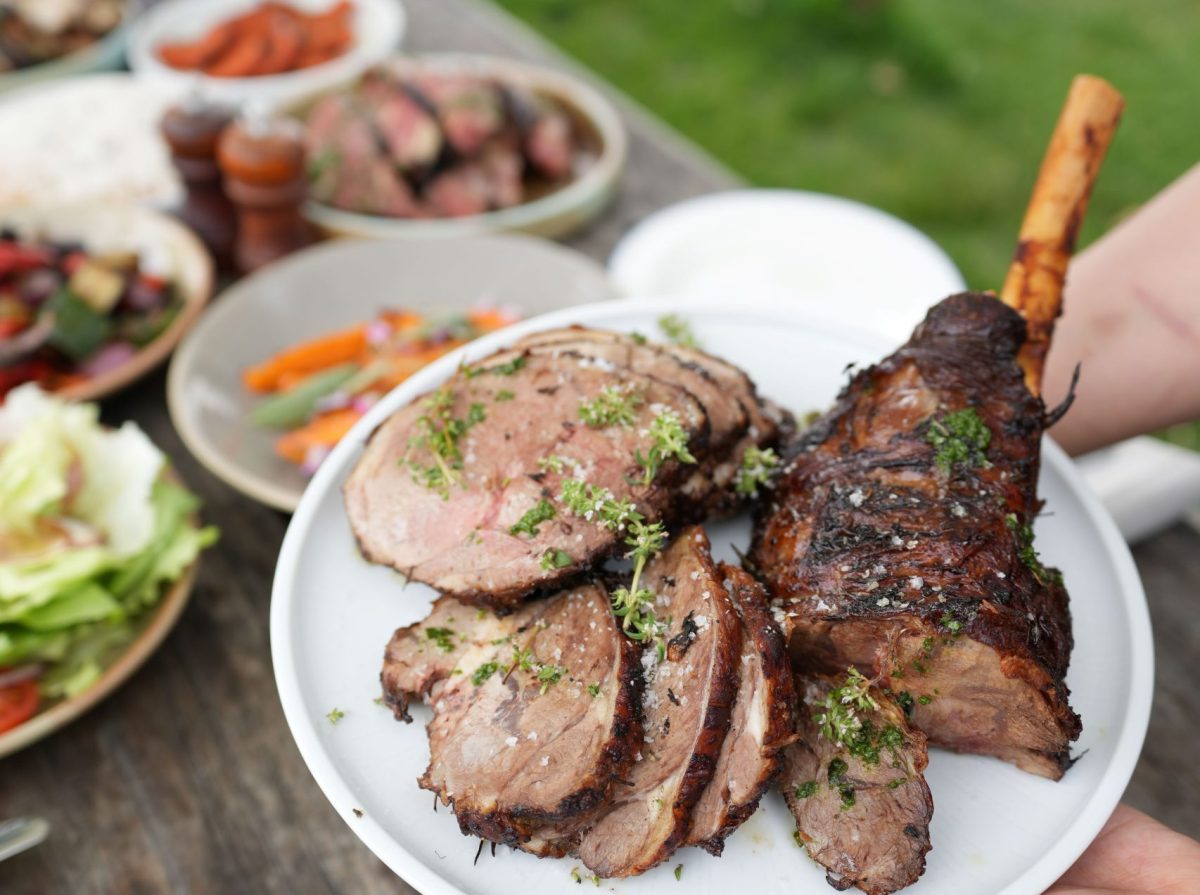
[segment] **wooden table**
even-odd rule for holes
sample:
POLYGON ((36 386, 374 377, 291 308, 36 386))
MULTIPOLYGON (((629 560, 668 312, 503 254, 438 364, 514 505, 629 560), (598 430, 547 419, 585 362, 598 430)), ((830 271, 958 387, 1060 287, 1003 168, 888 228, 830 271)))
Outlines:
MULTIPOLYGON (((223 529, 222 541, 206 555, 192 603, 163 648, 130 683, 88 716, 34 747, 0 762, 0 816, 43 814, 54 826, 46 844, 0 865, 0 891, 6 894, 81 893, 399 893, 413 891, 370 854, 328 805, 302 762, 284 722, 272 676, 267 618, 272 573, 288 518, 245 499, 202 470, 183 448, 167 416, 162 374, 105 406, 108 421, 137 420, 172 457, 182 475, 205 500, 204 518, 223 529)), ((1158 687, 1149 738, 1127 799, 1191 835, 1200 835, 1200 772, 1190 756, 1200 727, 1200 701, 1193 662, 1200 654, 1200 627, 1194 615, 1200 596, 1200 535, 1180 525, 1136 550, 1154 617, 1159 660, 1158 687)), ((630 164, 615 204, 598 223, 571 244, 602 260, 622 232, 654 209, 694 195, 738 184, 734 175, 625 100, 619 98, 631 135, 630 164)), ((405 0, 411 23, 410 48, 496 52, 569 67, 570 63, 513 19, 474 0, 405 0)), ((1086 594, 1075 594, 1076 612, 1086 612, 1086 594)))

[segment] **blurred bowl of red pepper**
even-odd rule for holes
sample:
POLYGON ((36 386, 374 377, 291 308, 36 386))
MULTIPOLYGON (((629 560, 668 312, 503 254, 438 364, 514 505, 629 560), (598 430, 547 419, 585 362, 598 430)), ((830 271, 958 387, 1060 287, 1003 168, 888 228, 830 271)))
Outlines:
POLYGON ((29 381, 72 400, 94 400, 110 395, 152 371, 164 360, 198 316, 211 295, 213 278, 212 260, 198 239, 186 228, 166 216, 147 209, 107 205, 78 205, 62 207, 0 211, 0 403, 10 390, 29 381))

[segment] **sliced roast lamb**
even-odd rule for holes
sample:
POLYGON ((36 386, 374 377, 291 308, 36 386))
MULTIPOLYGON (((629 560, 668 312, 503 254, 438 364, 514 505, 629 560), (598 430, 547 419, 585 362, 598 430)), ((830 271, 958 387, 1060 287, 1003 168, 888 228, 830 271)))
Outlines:
POLYGON ((434 710, 428 729, 431 761, 420 783, 453 809, 463 833, 545 854, 562 855, 575 846, 580 831, 602 811, 617 781, 628 779, 638 750, 643 748, 638 704, 642 673, 639 648, 623 634, 611 611, 607 592, 599 585, 583 585, 499 618, 443 596, 424 621, 396 632, 387 648, 381 677, 386 701, 405 720, 410 699, 424 698, 434 710))
POLYGON ((706 456, 709 427, 705 409, 686 388, 660 379, 597 365, 585 357, 513 354, 508 352, 462 372, 433 394, 398 411, 374 433, 343 489, 348 517, 364 555, 457 598, 509 610, 526 597, 576 578, 622 547, 621 533, 578 514, 585 497, 608 490, 616 501, 628 501, 649 522, 670 513, 672 485, 687 474, 688 462, 706 456), (684 451, 652 456, 659 423, 673 428, 684 451), (572 488, 577 492, 575 502, 564 499, 572 488))
POLYGON ((1040 437, 1047 420, 1042 400, 1029 392, 1017 359, 1027 337, 1021 316, 988 294, 954 295, 934 307, 906 345, 883 362, 855 375, 832 410, 804 434, 759 517, 751 556, 787 617, 792 652, 806 669, 835 673, 851 665, 919 699, 912 720, 938 746, 999 756, 1040 775, 1058 779, 1069 765, 1068 748, 1081 729, 1064 680, 1072 644, 1070 617, 1061 575, 1037 559, 1030 526, 1041 505, 1036 495, 1040 437))
POLYGON ((887 895, 915 882, 925 870, 925 856, 930 849, 929 824, 934 806, 923 775, 927 762, 926 737, 908 725, 904 710, 885 692, 871 686, 862 676, 852 673, 848 678, 808 677, 800 684, 797 743, 784 750, 783 794, 797 822, 797 838, 812 858, 827 869, 828 882, 840 891, 855 885, 869 895, 887 895))
POLYGON ((776 449, 793 426, 787 412, 759 396, 752 380, 740 369, 719 358, 687 346, 654 344, 642 339, 610 331, 572 327, 533 333, 518 344, 530 352, 568 350, 621 366, 640 368, 679 384, 691 391, 704 405, 710 420, 711 454, 680 487, 677 517, 686 520, 733 513, 755 490, 736 487, 738 474, 749 449, 776 449))
POLYGON ((715 855, 722 853, 725 838, 753 814, 762 796, 773 781, 780 764, 782 749, 795 739, 793 679, 784 639, 770 612, 763 587, 741 568, 723 563, 717 568, 724 588, 730 594, 741 622, 740 682, 731 717, 730 727, 721 749, 713 776, 694 809, 686 845, 698 845, 715 855))
POLYGON ((686 841, 694 808, 712 779, 729 725, 730 714, 738 687, 742 630, 734 605, 711 558, 708 540, 699 527, 682 530, 674 542, 646 567, 644 583, 656 596, 656 610, 660 619, 671 618, 663 658, 653 646, 643 653, 647 676, 643 717, 645 740, 625 786, 614 788, 612 804, 584 835, 576 854, 591 871, 604 878, 637 875, 665 860, 686 841))

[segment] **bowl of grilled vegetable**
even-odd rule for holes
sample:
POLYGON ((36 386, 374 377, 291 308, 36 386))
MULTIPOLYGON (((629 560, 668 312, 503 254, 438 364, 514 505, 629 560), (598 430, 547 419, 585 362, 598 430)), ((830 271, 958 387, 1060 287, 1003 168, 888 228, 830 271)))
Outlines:
POLYGON ((444 235, 516 230, 558 237, 588 223, 611 199, 626 156, 627 138, 617 111, 600 93, 575 77, 530 64, 484 56, 439 54, 394 58, 369 70, 363 77, 293 109, 305 125, 310 181, 307 215, 328 234, 380 237, 444 235))
POLYGON ((29 381, 70 399, 89 400, 109 395, 144 375, 163 361, 208 301, 212 286, 212 263, 205 249, 189 230, 163 215, 141 208, 91 205, 46 209, 23 209, 0 212, 0 399, 13 388, 29 381))

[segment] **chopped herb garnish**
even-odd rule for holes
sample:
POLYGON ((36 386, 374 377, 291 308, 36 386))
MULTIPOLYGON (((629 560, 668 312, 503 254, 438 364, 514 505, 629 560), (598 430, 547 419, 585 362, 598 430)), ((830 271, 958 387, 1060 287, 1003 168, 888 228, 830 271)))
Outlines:
POLYGON ((917 701, 922 705, 928 705, 933 701, 933 697, 926 695, 919 696, 917 701))
POLYGON ((493 374, 507 376, 512 376, 526 365, 527 361, 525 355, 520 355, 507 362, 490 367, 463 368, 463 372, 468 379, 472 379, 478 376, 486 374, 493 374))
POLYGON ((660 329, 669 340, 684 347, 695 348, 699 346, 689 323, 674 313, 661 316, 657 322, 660 329))
POLYGON ((614 615, 621 619, 624 632, 633 639, 642 642, 660 637, 664 626, 657 620, 654 610, 655 594, 650 589, 638 586, 645 566, 649 559, 661 551, 666 542, 667 534, 661 523, 646 524, 640 517, 628 522, 628 536, 625 543, 632 549, 625 555, 635 563, 630 586, 617 588, 611 596, 614 615))
POLYGON ((539 564, 540 568, 547 571, 551 571, 568 567, 573 563, 569 555, 561 549, 554 548, 546 551, 540 559, 539 564))
POLYGON ((537 664, 537 660, 531 650, 513 645, 513 658, 512 663, 509 669, 510 674, 513 670, 530 671, 534 671, 537 664))
POLYGON ((888 788, 893 790, 898 788, 903 785, 907 782, 907 778, 894 778, 887 784, 888 788))
POLYGON ((680 881, 681 879, 683 869, 683 865, 681 863, 675 867, 674 872, 674 876, 677 881, 680 881))
POLYGON ((566 669, 560 666, 550 665, 543 665, 537 670, 536 678, 542 685, 540 689, 540 694, 545 694, 551 686, 559 682, 566 673, 566 669))
POLYGON ((570 512, 611 531, 621 531, 632 517, 641 518, 630 501, 618 501, 608 489, 594 486, 579 479, 568 479, 563 482, 559 499, 570 512))
POLYGON ((1013 532, 1019 558, 1034 574, 1043 585, 1060 585, 1062 581, 1062 574, 1058 570, 1044 567, 1034 546, 1034 534, 1032 528, 1029 524, 1021 522, 1015 514, 1009 513, 1005 518, 1007 527, 1013 532))
POLYGON ((922 649, 925 655, 928 657, 932 655, 935 645, 935 641, 933 637, 926 637, 923 642, 922 649))
POLYGON ((830 691, 821 705, 822 713, 815 717, 823 737, 846 749, 848 753, 866 764, 878 765, 881 750, 886 748, 894 754, 903 742, 903 735, 899 728, 889 725, 881 730, 877 729, 871 720, 859 718, 858 712, 878 711, 878 702, 869 694, 870 682, 855 669, 850 669, 845 684, 830 691))
MULTIPOLYGON (((949 612, 945 612, 939 620, 939 625, 956 636, 961 630, 962 624, 952 616, 949 612)), ((926 638, 926 655, 930 654, 932 650, 932 638, 926 638)))
POLYGON ((756 496, 760 487, 769 486, 770 472, 779 465, 780 458, 772 448, 761 449, 752 445, 746 450, 735 479, 735 490, 737 494, 745 496, 756 496))
POLYGON ((481 665, 475 670, 471 676, 472 683, 477 687, 486 682, 498 669, 498 664, 492 660, 481 665))
POLYGON ((635 457, 637 462, 645 471, 642 483, 646 487, 652 483, 663 463, 672 458, 676 458, 686 464, 695 464, 697 459, 688 451, 688 436, 677 414, 670 410, 665 410, 657 416, 650 426, 648 432, 651 439, 650 449, 644 457, 639 449, 635 457))
POLYGON ((856 805, 856 794, 854 788, 846 786, 840 790, 841 804, 843 810, 848 810, 856 805))
POLYGON ((531 538, 537 535, 539 525, 554 518, 556 514, 553 504, 542 497, 531 509, 527 511, 516 524, 510 527, 509 531, 511 535, 528 534, 531 538))
POLYGON ((631 427, 636 419, 636 411, 644 401, 641 394, 615 386, 608 386, 603 388, 597 398, 581 403, 579 407, 579 417, 591 428, 603 428, 613 426, 631 427))
POLYGON ((599 685, 595 683, 590 683, 587 688, 588 693, 594 698, 598 698, 601 691, 599 685))
POLYGON ((931 419, 926 435, 926 441, 936 449, 935 464, 941 472, 948 475, 956 464, 968 467, 985 467, 989 465, 986 454, 992 435, 974 408, 970 407, 944 415, 941 419, 931 419))
POLYGON ((341 710, 335 707, 326 716, 327 720, 332 724, 335 725, 345 717, 345 713, 341 710))
POLYGON ((797 829, 793 831, 793 838, 797 846, 803 848, 805 847, 804 843, 801 837, 800 831, 797 827, 797 829))
POLYGON ((905 691, 900 691, 895 697, 897 703, 902 709, 906 715, 910 715, 914 704, 913 698, 909 692, 905 691))
POLYGON ((636 331, 630 332, 630 337, 633 342, 638 345, 645 345, 648 341, 646 336, 636 331))
POLYGON ((452 652, 455 648, 452 638, 456 634, 452 629, 441 627, 434 627, 426 629, 426 635, 429 640, 433 641, 440 650, 447 653, 452 652))
POLYGON ((565 458, 557 455, 540 458, 538 462, 539 471, 551 471, 558 474, 562 473, 567 462, 565 458))
POLYGON ((507 389, 502 389, 495 394, 495 400, 498 402, 507 402, 513 400, 515 397, 515 393, 507 389))
POLYGON ((795 798, 800 799, 806 799, 814 795, 818 789, 818 783, 814 780, 810 780, 796 786, 794 792, 795 798))
POLYGON ((413 473, 414 480, 432 490, 439 491, 444 498, 448 498, 450 486, 460 483, 456 471, 462 469, 463 463, 458 441, 466 431, 486 418, 484 406, 478 403, 471 404, 466 419, 455 418, 452 413, 455 396, 448 387, 444 386, 432 394, 425 402, 428 412, 419 417, 416 424, 417 433, 410 440, 407 459, 413 450, 428 450, 434 459, 433 465, 425 466, 408 458, 408 464, 413 473))

